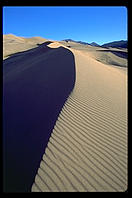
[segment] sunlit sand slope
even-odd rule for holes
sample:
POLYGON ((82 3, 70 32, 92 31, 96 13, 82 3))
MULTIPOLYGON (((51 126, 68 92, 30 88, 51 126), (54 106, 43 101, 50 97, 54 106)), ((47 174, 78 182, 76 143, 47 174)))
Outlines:
POLYGON ((123 67, 127 67, 127 57, 128 55, 127 48, 114 48, 110 47, 108 48, 104 48, 99 46, 99 47, 89 45, 79 44, 81 43, 71 42, 69 41, 68 43, 64 41, 60 41, 59 43, 63 44, 65 46, 69 47, 71 49, 81 50, 83 52, 88 54, 95 59, 102 63, 111 65, 123 67))
POLYGON ((3 35, 3 59, 5 59, 9 57, 10 56, 15 53, 24 51, 30 49, 34 48, 38 46, 38 44, 41 44, 48 40, 41 37, 33 37, 29 38, 19 37, 12 34, 5 34, 7 35, 3 35))
POLYGON ((75 56, 76 72, 76 82, 73 91, 64 105, 53 130, 37 174, 31 190, 40 192, 41 191, 45 192, 60 191, 60 192, 67 191, 94 191, 125 191, 127 188, 127 86, 127 75, 126 70, 119 69, 114 67, 108 66, 95 60, 82 52, 76 50, 72 50, 75 56))

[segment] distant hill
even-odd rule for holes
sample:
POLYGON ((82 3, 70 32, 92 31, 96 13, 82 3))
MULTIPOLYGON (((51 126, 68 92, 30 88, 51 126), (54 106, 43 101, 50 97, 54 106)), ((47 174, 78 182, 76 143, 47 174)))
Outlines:
POLYGON ((70 42, 68 41, 78 43, 86 45, 89 45, 89 43, 81 41, 77 41, 70 39, 65 39, 61 41, 63 41, 70 42))
POLYGON ((85 45, 89 45, 89 43, 81 41, 77 41, 77 43, 84 44, 85 45))
POLYGON ((94 42, 90 43, 91 46, 95 46, 99 47, 100 45, 94 42))
POLYGON ((122 48, 127 48, 128 46, 128 42, 124 40, 120 40, 122 41, 115 41, 101 45, 101 47, 109 47, 122 48))
POLYGON ((128 41, 125 40, 115 41, 103 44, 104 45, 100 45, 95 42, 89 43, 81 41, 76 41, 72 39, 65 39, 61 41, 71 42, 80 43, 81 44, 94 46, 99 47, 106 47, 104 48, 110 47, 112 47, 115 48, 113 47, 118 48, 127 48, 128 46, 128 41))
POLYGON ((63 41, 70 42, 68 41, 73 42, 77 42, 71 39, 65 39, 61 41, 63 41))
POLYGON ((81 44, 95 46, 101 46, 96 43, 95 42, 89 43, 81 41, 77 41, 70 39, 65 39, 61 41, 71 42, 80 43, 81 44))

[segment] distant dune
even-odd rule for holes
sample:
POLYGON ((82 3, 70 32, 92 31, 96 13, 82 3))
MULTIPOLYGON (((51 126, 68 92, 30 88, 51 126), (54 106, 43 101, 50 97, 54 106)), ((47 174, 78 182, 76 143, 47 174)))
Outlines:
POLYGON ((45 41, 44 43, 24 52, 15 53, 3 61, 4 103, 3 107, 4 113, 4 159, 5 191, 40 192, 122 192, 128 189, 128 145, 127 140, 128 136, 127 131, 127 49, 105 48, 94 46, 88 46, 72 41, 51 41, 45 41))
POLYGON ((97 46, 86 45, 79 43, 74 42, 72 41, 68 41, 68 43, 65 41, 60 41, 60 43, 64 45, 73 49, 80 50, 88 54, 92 57, 98 61, 103 63, 106 64, 112 65, 114 66, 127 67, 127 48, 121 49, 111 47, 105 48, 97 46))
POLYGON ((25 38, 23 37, 18 37, 12 34, 6 34, 8 35, 3 35, 3 59, 4 59, 8 57, 12 54, 23 51, 37 47, 37 44, 41 44, 46 41, 48 40, 40 37, 25 38))
POLYGON ((77 41, 70 39, 63 39, 65 40, 61 40, 67 42, 67 43, 71 42, 78 43, 89 46, 89 45, 92 46, 102 47, 107 48, 111 47, 114 48, 112 47, 117 48, 127 48, 128 47, 128 43, 127 40, 123 40, 115 41, 103 44, 104 45, 100 45, 95 42, 89 43, 81 41, 77 41))

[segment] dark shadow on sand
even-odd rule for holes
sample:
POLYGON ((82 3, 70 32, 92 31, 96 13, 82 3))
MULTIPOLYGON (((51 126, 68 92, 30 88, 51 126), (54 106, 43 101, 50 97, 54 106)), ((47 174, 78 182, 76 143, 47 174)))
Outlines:
POLYGON ((124 51, 108 50, 96 50, 98 51, 107 53, 110 52, 116 55, 116 56, 120 56, 119 57, 127 59, 128 57, 128 53, 124 51))
POLYGON ((61 47, 53 49, 47 46, 48 42, 47 42, 35 48, 24 52, 18 53, 3 61, 3 160, 4 192, 30 192, 33 183, 43 155, 52 131, 58 116, 66 100, 74 87, 75 81, 75 63, 74 56, 71 51, 65 48, 61 47))

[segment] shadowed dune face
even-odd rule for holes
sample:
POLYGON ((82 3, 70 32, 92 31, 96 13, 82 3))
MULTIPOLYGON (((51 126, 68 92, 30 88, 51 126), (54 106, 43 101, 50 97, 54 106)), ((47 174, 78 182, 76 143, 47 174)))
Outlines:
POLYGON ((110 52, 122 58, 126 58, 127 60, 128 56, 128 53, 125 51, 123 51, 119 50, 121 51, 113 50, 98 50, 96 51, 106 52, 104 53, 110 52))
POLYGON ((75 83, 75 66, 74 55, 68 49, 61 47, 52 49, 47 46, 50 42, 46 42, 38 47, 30 50, 12 55, 11 57, 3 61, 3 150, 4 162, 3 166, 4 168, 4 191, 9 192, 27 192, 31 190, 31 187, 40 164, 41 159, 58 116, 66 100, 73 88, 75 83))

